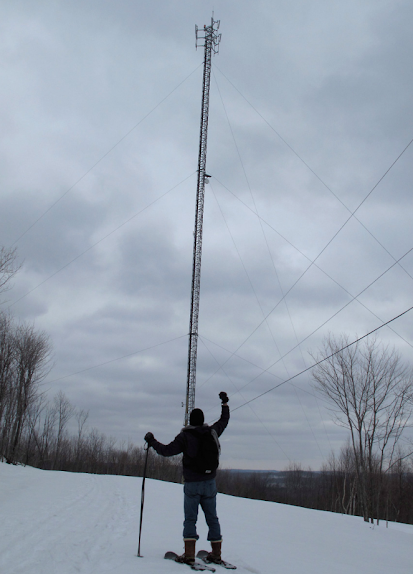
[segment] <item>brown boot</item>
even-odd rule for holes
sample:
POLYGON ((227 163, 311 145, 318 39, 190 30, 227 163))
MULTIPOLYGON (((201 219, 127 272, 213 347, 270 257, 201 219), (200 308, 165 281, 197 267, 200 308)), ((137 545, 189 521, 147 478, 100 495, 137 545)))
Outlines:
POLYGON ((222 541, 211 541, 211 545, 212 551, 208 554, 207 558, 208 562, 212 562, 218 564, 221 562, 221 551, 222 541))
POLYGON ((195 560, 195 555, 196 539, 184 539, 185 551, 182 555, 176 558, 176 561, 179 562, 189 564, 194 564, 195 560))

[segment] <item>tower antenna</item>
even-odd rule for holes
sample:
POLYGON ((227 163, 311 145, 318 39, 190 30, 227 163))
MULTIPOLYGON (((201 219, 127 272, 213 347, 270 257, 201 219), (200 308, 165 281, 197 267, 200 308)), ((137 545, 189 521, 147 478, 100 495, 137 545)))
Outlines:
POLYGON ((201 114, 199 147, 198 168, 194 236, 192 280, 189 334, 186 403, 185 418, 184 423, 186 427, 189 423, 189 416, 195 405, 196 368, 197 358, 198 326, 202 247, 203 220, 205 185, 210 177, 206 173, 206 161, 208 124, 211 65, 212 53, 218 54, 221 37, 218 33, 220 21, 214 21, 212 15, 210 27, 205 25, 202 30, 195 26, 196 48, 204 46, 204 59, 203 82, 201 114))

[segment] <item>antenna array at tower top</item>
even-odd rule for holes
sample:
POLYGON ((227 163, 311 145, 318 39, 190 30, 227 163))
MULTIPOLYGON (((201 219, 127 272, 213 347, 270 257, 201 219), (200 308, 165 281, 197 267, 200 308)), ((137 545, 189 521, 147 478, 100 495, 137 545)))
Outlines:
POLYGON ((201 47, 205 47, 210 42, 211 49, 214 54, 218 54, 219 50, 219 44, 221 40, 221 34, 217 33, 220 25, 220 21, 214 21, 212 16, 211 21, 211 25, 209 26, 204 25, 204 27, 200 29, 197 25, 195 25, 196 45, 195 43, 196 48, 201 47), (204 44, 199 44, 199 41, 204 41, 204 44))

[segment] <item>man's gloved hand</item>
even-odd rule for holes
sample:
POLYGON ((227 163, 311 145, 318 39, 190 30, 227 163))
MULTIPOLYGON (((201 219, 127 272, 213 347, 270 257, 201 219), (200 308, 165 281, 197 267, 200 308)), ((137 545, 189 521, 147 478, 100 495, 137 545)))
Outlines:
POLYGON ((155 439, 154 436, 151 432, 147 432, 144 438, 144 440, 147 442, 150 447, 152 443, 155 439))
POLYGON ((226 393, 227 392, 220 392, 219 395, 220 400, 221 398, 222 404, 224 404, 228 403, 229 399, 226 393))

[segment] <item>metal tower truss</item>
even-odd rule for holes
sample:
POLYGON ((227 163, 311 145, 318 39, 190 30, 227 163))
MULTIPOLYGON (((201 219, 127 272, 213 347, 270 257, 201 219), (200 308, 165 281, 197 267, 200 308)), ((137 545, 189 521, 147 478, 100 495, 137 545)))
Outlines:
POLYGON ((196 368, 197 358, 198 326, 200 291, 203 220, 205 185, 209 176, 205 173, 206 165, 210 83, 212 53, 218 54, 221 36, 218 32, 220 21, 214 21, 212 16, 210 26, 204 26, 202 30, 195 26, 196 40, 196 47, 204 47, 204 60, 203 83, 199 146, 197 187, 194 236, 192 282, 190 316, 187 377, 186 405, 184 426, 189 425, 189 416, 195 405, 196 368))

